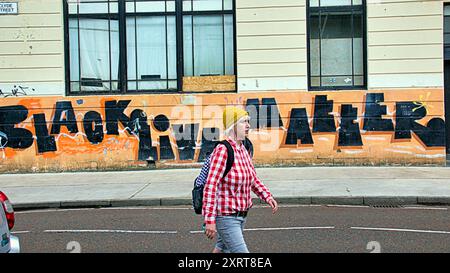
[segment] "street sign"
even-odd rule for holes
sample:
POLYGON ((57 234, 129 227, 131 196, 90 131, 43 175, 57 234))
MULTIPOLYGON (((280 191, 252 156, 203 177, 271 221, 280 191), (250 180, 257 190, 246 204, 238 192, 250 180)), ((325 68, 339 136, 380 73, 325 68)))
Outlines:
POLYGON ((18 3, 16 2, 1 2, 0 5, 0 15, 11 15, 18 14, 18 3))

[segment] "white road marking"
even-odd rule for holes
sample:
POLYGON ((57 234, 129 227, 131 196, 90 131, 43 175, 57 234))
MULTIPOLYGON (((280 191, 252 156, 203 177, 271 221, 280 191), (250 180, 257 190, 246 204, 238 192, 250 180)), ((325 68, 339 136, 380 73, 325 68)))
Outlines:
POLYGON ((408 207, 403 207, 403 209, 410 209, 425 210, 448 210, 448 208, 438 207, 416 207, 410 206, 408 207))
MULTIPOLYGON (((302 230, 321 229, 333 229, 336 227, 332 226, 325 226, 323 227, 288 227, 264 228, 254 228, 244 229, 244 231, 270 231, 289 230, 302 230)), ((190 231, 191 234, 205 233, 203 231, 190 231)))
POLYGON ((362 230, 366 230, 385 231, 406 232, 425 233, 444 234, 450 234, 450 231, 444 231, 426 230, 421 230, 407 229, 389 228, 380 228, 362 227, 351 227, 351 229, 362 230))
POLYGON ((89 208, 82 208, 60 209, 49 209, 39 210, 21 211, 14 212, 17 214, 24 214, 37 213, 58 212, 67 212, 76 211, 97 210, 99 209, 104 210, 186 210, 193 209, 190 207, 147 207, 143 206, 141 207, 137 206, 139 207, 111 207, 89 208))
POLYGON ((179 232, 175 231, 142 231, 122 230, 45 230, 44 233, 121 233, 142 234, 175 234, 179 232))
POLYGON ((14 231, 16 232, 11 232, 11 234, 19 234, 30 233, 30 231, 14 231))
POLYGON ((336 207, 351 208, 370 208, 369 206, 365 205, 324 205, 327 207, 336 207))
POLYGON ((298 230, 317 229, 333 229, 336 227, 332 226, 326 226, 324 227, 291 227, 267 228, 258 228, 244 229, 244 231, 269 231, 286 230, 298 230))
MULTIPOLYGON (((289 208, 306 207, 321 207, 325 205, 315 204, 282 204, 278 204, 278 207, 281 208, 289 208)), ((260 204, 259 205, 255 205, 252 207, 256 209, 260 209, 262 208, 266 209, 270 206, 267 204, 260 204)))
POLYGON ((39 210, 21 211, 15 211, 15 214, 22 214, 39 213, 56 212, 61 212, 74 211, 78 211, 93 210, 97 208, 74 208, 72 209, 45 209, 39 210))
POLYGON ((192 207, 147 207, 143 206, 141 207, 138 206, 134 207, 106 207, 100 208, 98 209, 107 210, 188 210, 192 209, 193 211, 192 207))

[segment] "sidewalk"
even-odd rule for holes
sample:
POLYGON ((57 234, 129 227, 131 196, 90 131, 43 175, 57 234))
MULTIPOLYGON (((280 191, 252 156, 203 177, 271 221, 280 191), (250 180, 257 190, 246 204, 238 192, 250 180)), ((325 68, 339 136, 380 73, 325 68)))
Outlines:
MULTIPOLYGON (((257 168, 258 176, 269 188, 280 204, 328 204, 351 205, 450 205, 450 168, 442 167, 293 167, 289 168, 257 168)), ((175 169, 138 171, 104 172, 51 173, 39 174, 0 174, 0 190, 7 194, 16 210, 39 208, 98 207, 125 206, 157 206, 190 205, 193 181, 200 171, 199 169, 175 169)), ((255 199, 257 205, 261 203, 255 199)))

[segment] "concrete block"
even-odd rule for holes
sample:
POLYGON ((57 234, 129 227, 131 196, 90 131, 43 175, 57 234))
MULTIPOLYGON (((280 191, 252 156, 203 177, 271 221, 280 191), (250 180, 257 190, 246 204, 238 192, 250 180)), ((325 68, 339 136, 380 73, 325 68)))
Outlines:
POLYGON ((60 208, 61 204, 61 202, 38 202, 36 203, 16 203, 12 204, 14 210, 16 211, 20 211, 38 209, 51 209, 60 208))
POLYGON ((278 197, 280 198, 276 198, 276 200, 278 203, 279 204, 294 204, 305 205, 309 205, 313 202, 311 202, 311 197, 278 197))
POLYGON ((334 197, 330 196, 330 197, 323 196, 319 196, 317 197, 312 197, 311 199, 311 203, 313 204, 334 205, 363 205, 364 201, 363 197, 356 197, 348 196, 350 197, 345 196, 339 197, 340 196, 334 197))
POLYGON ((161 199, 127 199, 123 200, 112 200, 111 202, 111 206, 114 207, 123 207, 142 206, 160 206, 161 204, 161 199))
POLYGON ((81 200, 77 201, 73 201, 61 202, 61 208, 81 208, 100 207, 110 207, 111 205, 111 201, 109 200, 81 200))
POLYGON ((427 205, 450 205, 450 197, 440 196, 434 196, 436 197, 429 196, 426 196, 422 197, 418 197, 418 204, 427 205))
POLYGON ((175 206, 188 205, 192 205, 192 199, 178 198, 165 198, 161 199, 161 206, 175 206))
POLYGON ((417 197, 411 197, 403 196, 405 197, 383 196, 375 196, 373 197, 364 197, 364 205, 413 205, 417 205, 418 201, 417 197))

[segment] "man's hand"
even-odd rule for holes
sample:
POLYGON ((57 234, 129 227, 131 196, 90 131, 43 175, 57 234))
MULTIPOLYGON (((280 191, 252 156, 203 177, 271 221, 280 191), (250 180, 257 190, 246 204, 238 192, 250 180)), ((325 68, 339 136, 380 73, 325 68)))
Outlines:
POLYGON ((216 224, 206 224, 205 232, 207 237, 212 240, 213 239, 215 238, 215 235, 217 231, 216 230, 216 224))
POLYGON ((274 198, 270 198, 267 203, 271 206, 273 215, 274 214, 274 212, 275 214, 278 209, 278 205, 275 199, 274 198))

